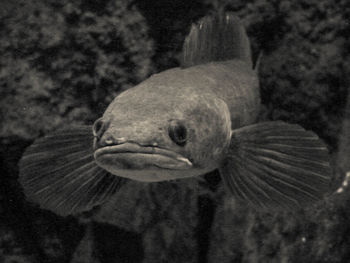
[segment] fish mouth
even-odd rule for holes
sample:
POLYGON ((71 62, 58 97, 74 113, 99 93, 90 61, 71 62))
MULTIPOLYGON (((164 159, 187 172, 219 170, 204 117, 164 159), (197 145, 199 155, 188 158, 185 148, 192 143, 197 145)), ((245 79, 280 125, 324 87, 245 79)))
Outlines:
POLYGON ((192 168, 192 162, 176 152, 155 146, 143 146, 137 143, 125 142, 126 143, 105 146, 96 150, 94 156, 97 163, 109 170, 126 170, 135 169, 135 170, 156 168, 176 170, 184 170, 192 168))

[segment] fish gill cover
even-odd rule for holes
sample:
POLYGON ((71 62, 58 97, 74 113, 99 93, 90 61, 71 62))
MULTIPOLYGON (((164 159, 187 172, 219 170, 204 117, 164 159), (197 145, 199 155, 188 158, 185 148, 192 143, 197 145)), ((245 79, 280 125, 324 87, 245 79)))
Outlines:
MULTIPOLYGON (((15 182, 17 174, 17 162, 27 141, 64 123, 76 121, 92 121, 118 91, 134 85, 153 71, 151 59, 158 70, 176 66, 176 57, 191 22, 208 13, 221 8, 238 13, 244 20, 253 43, 255 56, 262 48, 264 52, 260 68, 262 96, 266 108, 262 118, 287 120, 298 123, 317 132, 336 152, 349 83, 349 43, 345 40, 349 33, 349 1, 260 1, 136 1, 139 11, 127 1, 102 1, 98 4, 88 1, 63 2, 39 1, 24 7, 18 2, 13 2, 7 15, 0 23, 0 37, 1 127, 2 184, 1 199, 1 257, 34 262, 69 262, 74 249, 82 236, 82 230, 73 219, 63 220, 51 214, 43 212, 24 203, 18 186, 15 182), (127 45, 108 45, 114 34, 116 28, 122 28, 119 36, 127 45), (150 37, 156 42, 154 47, 150 37)), ((204 187, 209 190, 199 196, 184 186, 180 192, 183 199, 177 197, 177 185, 165 187, 163 192, 157 190, 125 190, 124 196, 129 198, 123 218, 113 217, 113 213, 100 215, 100 220, 120 227, 113 237, 97 235, 95 242, 101 254, 105 255, 126 243, 143 255, 136 257, 124 247, 108 261, 155 262, 171 258, 175 262, 266 262, 286 260, 292 262, 344 262, 349 256, 348 245, 349 192, 334 196, 309 211, 300 211, 295 218, 287 213, 276 215, 256 214, 226 200, 218 201, 223 196, 214 175, 204 187), (173 196, 173 202, 163 202, 166 193, 173 196), (135 236, 120 228, 141 233, 135 236), (198 237, 191 235, 197 229, 198 237)), ((340 141, 343 161, 350 154, 340 141)), ((343 175, 339 173, 334 185, 341 180, 343 175)))

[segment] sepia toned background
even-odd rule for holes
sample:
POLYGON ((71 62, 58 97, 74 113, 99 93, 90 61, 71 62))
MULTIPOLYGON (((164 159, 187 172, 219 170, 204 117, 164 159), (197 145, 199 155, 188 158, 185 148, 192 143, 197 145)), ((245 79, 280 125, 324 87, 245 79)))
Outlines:
POLYGON ((9 263, 42 262, 58 263, 63 262, 109 263, 120 262, 197 262, 202 263, 231 262, 346 262, 350 255, 350 190, 342 185, 346 172, 350 170, 350 44, 350 2, 346 0, 150 0, 77 0, 73 1, 63 0, 12 1, 8 0, 0 2, 0 153, 1 157, 0 186, 0 261, 9 263), (103 206, 80 217, 61 217, 27 202, 17 181, 18 173, 17 163, 26 147, 36 138, 65 125, 81 123, 90 124, 101 115, 110 101, 122 91, 137 84, 152 74, 178 65, 178 59, 184 39, 192 23, 206 15, 222 10, 235 12, 243 20, 252 43, 254 59, 262 52, 260 79, 263 107, 260 120, 284 120, 314 131, 325 141, 331 152, 334 175, 328 198, 313 206, 296 212, 259 213, 225 195, 219 176, 214 172, 203 177, 172 182, 146 184, 130 182, 103 206))

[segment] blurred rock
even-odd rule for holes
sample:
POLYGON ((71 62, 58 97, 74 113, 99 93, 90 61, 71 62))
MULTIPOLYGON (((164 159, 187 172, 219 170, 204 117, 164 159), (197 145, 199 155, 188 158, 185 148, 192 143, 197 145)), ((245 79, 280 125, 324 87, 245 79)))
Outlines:
POLYGON ((349 163, 350 157, 350 89, 348 89, 347 104, 344 116, 343 125, 342 123, 342 128, 339 140, 339 149, 337 157, 337 163, 340 170, 340 172, 344 177, 345 173, 350 173, 350 161, 349 163))
POLYGON ((93 218, 96 222, 108 223, 132 232, 142 233, 143 241, 144 257, 143 262, 196 262, 197 257, 196 232, 197 221, 198 183, 196 179, 185 179, 172 182, 164 182, 151 184, 129 181, 108 203, 107 202, 93 218))
POLYGON ((94 244, 94 242, 93 225, 91 223, 86 226, 86 227, 84 236, 75 250, 71 260, 70 259, 70 263, 100 263, 96 255, 96 247, 94 244))
POLYGON ((105 1, 101 4, 83 0, 75 1, 43 1, 38 0, 29 2, 17 2, 18 6, 8 13, 2 13, 0 36, 0 54, 2 58, 0 64, 0 95, 2 124, 0 128, 0 137, 17 136, 27 139, 34 139, 40 135, 60 126, 72 123, 82 123, 91 122, 101 115, 108 104, 120 91, 124 90, 146 78, 152 71, 152 63, 151 58, 153 54, 152 43, 147 34, 148 29, 144 19, 135 6, 130 5, 131 1, 105 1))
POLYGON ((33 255, 27 254, 23 246, 24 245, 19 242, 19 239, 11 228, 5 225, 1 225, 0 230, 0 262, 7 263, 35 263, 38 261, 35 261, 33 255))

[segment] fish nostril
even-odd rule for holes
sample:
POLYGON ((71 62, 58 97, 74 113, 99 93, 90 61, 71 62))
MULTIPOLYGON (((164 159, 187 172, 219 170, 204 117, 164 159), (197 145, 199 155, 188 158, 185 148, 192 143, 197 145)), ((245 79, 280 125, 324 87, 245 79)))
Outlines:
POLYGON ((98 118, 100 119, 97 119, 93 125, 92 130, 94 137, 98 137, 96 138, 100 139, 107 128, 107 127, 106 123, 101 119, 103 118, 98 118))
POLYGON ((115 139, 114 141, 113 137, 109 136, 105 137, 102 139, 102 134, 101 137, 95 136, 94 141, 94 149, 100 148, 101 147, 110 146, 116 144, 115 139))
POLYGON ((104 140, 105 145, 111 145, 115 144, 115 140, 114 142, 113 138, 106 138, 108 139, 104 140))
POLYGON ((126 142, 127 142, 126 138, 122 137, 116 138, 112 135, 106 134, 105 135, 103 138, 95 137, 94 142, 94 149, 95 149, 106 146, 111 146, 125 143, 126 142))
POLYGON ((123 137, 119 137, 117 138, 108 132, 106 132, 107 128, 108 130, 109 122, 104 121, 101 117, 94 122, 94 123, 92 127, 93 136, 94 136, 93 148, 96 149, 101 147, 115 145, 125 143, 127 140, 123 137))
POLYGON ((127 140, 123 137, 116 138, 112 136, 109 136, 105 139, 104 139, 103 143, 106 145, 116 145, 125 143, 127 140))

